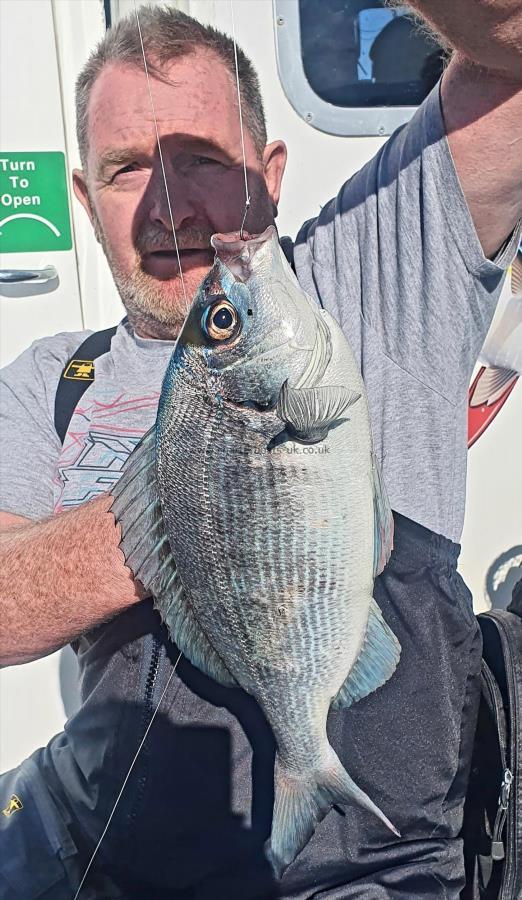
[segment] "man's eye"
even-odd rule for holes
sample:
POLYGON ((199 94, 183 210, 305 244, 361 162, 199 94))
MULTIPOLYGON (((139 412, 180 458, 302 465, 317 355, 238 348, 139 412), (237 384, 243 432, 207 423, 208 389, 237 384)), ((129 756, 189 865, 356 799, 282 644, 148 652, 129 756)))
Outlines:
POLYGON ((199 166, 204 165, 220 165, 219 161, 215 159, 209 157, 203 156, 194 157, 195 164, 199 166))
POLYGON ((139 166, 135 163, 130 163, 115 172, 113 176, 113 180, 119 176, 123 174, 127 174, 137 170, 139 166))

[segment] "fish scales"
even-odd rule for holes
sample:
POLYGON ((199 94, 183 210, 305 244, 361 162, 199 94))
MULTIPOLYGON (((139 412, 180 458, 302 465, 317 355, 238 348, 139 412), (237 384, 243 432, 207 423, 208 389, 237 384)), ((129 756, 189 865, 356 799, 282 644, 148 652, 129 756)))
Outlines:
POLYGON ((259 702, 271 727, 277 744, 273 825, 267 854, 278 876, 293 861, 333 805, 358 803, 395 831, 383 812, 352 780, 329 744, 325 724, 332 703, 348 706, 392 677, 401 649, 372 597, 376 559, 386 559, 391 549, 391 518, 372 448, 369 418, 362 380, 353 356, 337 324, 302 291, 282 255, 273 227, 258 237, 243 242, 235 236, 213 238, 217 261, 196 295, 171 358, 163 386, 155 430, 132 455, 115 492, 115 517, 122 522, 122 546, 130 566, 139 565, 138 576, 151 591, 173 639, 195 665, 224 684, 240 686, 259 702), (147 499, 146 512, 140 515, 138 497, 147 499), (158 538, 166 533, 168 546, 158 538))

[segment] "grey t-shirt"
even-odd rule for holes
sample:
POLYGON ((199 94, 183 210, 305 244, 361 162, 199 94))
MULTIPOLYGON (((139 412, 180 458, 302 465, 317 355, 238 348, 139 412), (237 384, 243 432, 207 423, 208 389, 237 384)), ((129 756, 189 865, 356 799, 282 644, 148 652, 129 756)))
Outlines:
MULTIPOLYGON (((342 187, 337 197, 325 205, 319 217, 304 224, 296 240, 294 258, 297 275, 303 287, 338 319, 361 366, 367 389, 375 443, 393 509, 452 540, 459 540, 464 516, 466 456, 466 395, 472 369, 486 334, 500 292, 503 274, 519 243, 520 227, 493 263, 484 257, 454 168, 444 130, 438 91, 436 87, 408 125, 394 134, 376 156, 342 187)), ((53 424, 55 391, 63 367, 88 332, 56 335, 36 342, 3 371, 1 396, 0 509, 36 519, 85 501, 110 488, 118 478, 127 455, 154 420, 163 376, 173 344, 136 338, 127 324, 120 325, 108 353, 96 362, 96 380, 86 391, 73 417, 62 449, 53 424)))

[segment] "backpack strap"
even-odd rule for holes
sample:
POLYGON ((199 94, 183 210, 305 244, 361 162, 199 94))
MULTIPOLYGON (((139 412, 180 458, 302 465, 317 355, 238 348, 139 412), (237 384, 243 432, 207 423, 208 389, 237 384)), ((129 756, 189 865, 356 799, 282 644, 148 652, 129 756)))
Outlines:
POLYGON ((288 262, 295 274, 294 251, 294 244, 292 240, 289 236, 284 236, 279 239, 281 248, 288 262))
POLYGON ((58 383, 55 399, 54 424, 62 445, 65 438, 69 424, 75 409, 85 391, 94 380, 95 376, 94 360, 109 351, 112 339, 118 327, 116 326, 91 334, 76 350, 74 356, 70 358, 63 370, 58 383))

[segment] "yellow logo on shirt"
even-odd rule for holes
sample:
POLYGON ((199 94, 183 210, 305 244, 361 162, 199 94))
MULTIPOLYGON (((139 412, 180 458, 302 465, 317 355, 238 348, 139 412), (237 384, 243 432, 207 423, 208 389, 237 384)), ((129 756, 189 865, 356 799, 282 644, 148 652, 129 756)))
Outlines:
POLYGON ((94 362, 91 360, 82 360, 72 359, 62 377, 69 379, 94 381, 94 362))
POLYGON ((9 817, 15 812, 21 810, 23 807, 23 803, 17 795, 13 794, 10 798, 8 803, 6 807, 2 810, 4 816, 9 817))

